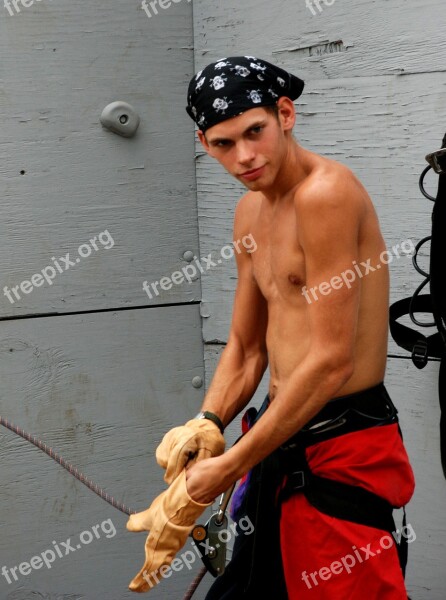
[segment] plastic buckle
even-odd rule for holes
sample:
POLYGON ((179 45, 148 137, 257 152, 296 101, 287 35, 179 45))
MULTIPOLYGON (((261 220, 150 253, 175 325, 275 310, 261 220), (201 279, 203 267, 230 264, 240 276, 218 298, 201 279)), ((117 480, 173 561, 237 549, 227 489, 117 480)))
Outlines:
POLYGON ((436 151, 425 156, 426 160, 437 174, 446 174, 446 148, 436 151))
POLYGON ((288 480, 286 484, 287 488, 289 486, 290 488, 294 490, 303 488, 306 484, 305 476, 304 471, 295 471, 288 475, 288 480))
POLYGON ((420 340, 413 346, 412 355, 412 360, 415 366, 419 369, 423 369, 428 362, 428 348, 427 344, 424 340, 420 340))

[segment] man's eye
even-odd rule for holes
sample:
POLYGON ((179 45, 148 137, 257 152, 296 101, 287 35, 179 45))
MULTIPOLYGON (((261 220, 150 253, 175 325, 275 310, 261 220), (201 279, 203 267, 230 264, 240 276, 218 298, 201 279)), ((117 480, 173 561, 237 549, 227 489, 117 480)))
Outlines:
POLYGON ((260 133, 262 131, 263 127, 264 126, 256 126, 251 129, 252 132, 256 133, 260 133))

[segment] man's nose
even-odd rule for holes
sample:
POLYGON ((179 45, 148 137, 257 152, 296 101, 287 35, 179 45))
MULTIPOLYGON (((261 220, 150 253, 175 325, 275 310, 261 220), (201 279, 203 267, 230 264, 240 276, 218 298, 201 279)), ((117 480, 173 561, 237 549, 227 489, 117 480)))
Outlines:
POLYGON ((237 160, 242 164, 249 164, 253 162, 255 158, 255 154, 254 150, 252 146, 249 142, 240 142, 237 146, 237 160))

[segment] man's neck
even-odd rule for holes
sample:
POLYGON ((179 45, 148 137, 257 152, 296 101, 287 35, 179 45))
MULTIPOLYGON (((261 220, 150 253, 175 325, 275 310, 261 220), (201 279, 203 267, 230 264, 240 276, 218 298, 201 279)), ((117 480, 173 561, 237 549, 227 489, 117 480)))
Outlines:
POLYGON ((296 142, 293 137, 289 144, 287 153, 275 180, 271 186, 260 190, 271 205, 277 204, 293 190, 305 180, 313 168, 312 162, 309 158, 309 153, 296 142))

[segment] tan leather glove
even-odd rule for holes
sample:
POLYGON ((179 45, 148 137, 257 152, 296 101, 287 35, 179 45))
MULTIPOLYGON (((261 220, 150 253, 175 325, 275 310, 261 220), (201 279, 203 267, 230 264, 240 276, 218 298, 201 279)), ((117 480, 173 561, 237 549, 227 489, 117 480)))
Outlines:
POLYGON ((190 460, 193 463, 203 459, 217 456, 222 454, 225 449, 225 440, 218 427, 214 422, 208 419, 191 419, 184 426, 175 427, 166 433, 156 450, 156 459, 159 465, 167 470, 164 475, 164 480, 170 485, 190 460))
POLYGON ((212 502, 205 504, 198 503, 190 497, 187 491, 186 482, 186 470, 184 468, 168 489, 155 498, 151 505, 147 510, 131 515, 126 525, 127 530, 138 532, 146 530, 150 532, 145 544, 145 564, 129 585, 129 590, 137 592, 145 592, 150 590, 163 578, 164 569, 160 574, 159 569, 164 565, 170 565, 177 552, 183 547, 197 519, 212 502))

